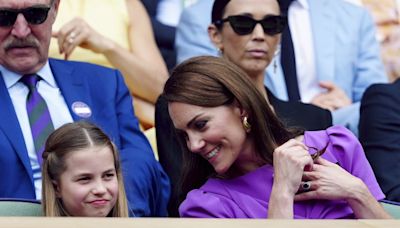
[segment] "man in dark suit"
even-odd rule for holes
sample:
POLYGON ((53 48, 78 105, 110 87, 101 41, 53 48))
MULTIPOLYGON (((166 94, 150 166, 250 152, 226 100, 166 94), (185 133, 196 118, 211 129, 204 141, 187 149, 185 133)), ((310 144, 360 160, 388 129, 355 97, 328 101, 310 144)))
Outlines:
POLYGON ((379 184, 385 194, 387 199, 400 202, 400 79, 391 84, 375 84, 368 88, 364 94, 361 102, 359 130, 359 138, 364 148, 367 157, 373 169, 379 184))
MULTIPOLYGON (((40 151, 36 145, 39 141, 36 134, 37 125, 31 122, 32 114, 28 107, 32 94, 39 97, 46 104, 43 109, 50 115, 50 125, 55 128, 72 121, 85 120, 95 123, 103 129, 112 139, 119 149, 129 206, 135 216, 166 216, 166 205, 169 195, 169 182, 161 167, 155 159, 148 141, 140 131, 138 125, 138 121, 134 115, 131 97, 119 71, 85 63, 48 59, 48 51, 51 34, 51 28, 56 16, 60 0, 6 0, 0 2, 0 102, 1 106, 0 119, 0 171, 3 175, 3 179, 0 183, 0 198, 18 198, 41 199, 40 151), (25 79, 33 77, 39 80, 29 87, 25 79)), ((70 34, 68 42, 73 43, 77 34, 70 34)))

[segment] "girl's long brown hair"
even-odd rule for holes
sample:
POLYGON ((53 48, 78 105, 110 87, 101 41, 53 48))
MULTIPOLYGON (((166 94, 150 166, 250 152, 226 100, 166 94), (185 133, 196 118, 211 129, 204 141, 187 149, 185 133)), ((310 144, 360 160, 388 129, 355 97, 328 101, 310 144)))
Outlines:
POLYGON ((95 146, 104 147, 109 147, 113 153, 114 161, 118 182, 118 197, 115 205, 108 216, 115 217, 128 217, 128 209, 127 202, 120 165, 118 150, 107 135, 99 128, 93 124, 85 122, 76 122, 74 123, 69 123, 64 125, 52 133, 46 142, 45 149, 42 156, 43 157, 42 180, 42 200, 43 212, 45 216, 69 216, 69 213, 66 211, 60 198, 56 197, 56 191, 54 183, 59 181, 59 177, 66 170, 65 157, 70 153, 95 146))

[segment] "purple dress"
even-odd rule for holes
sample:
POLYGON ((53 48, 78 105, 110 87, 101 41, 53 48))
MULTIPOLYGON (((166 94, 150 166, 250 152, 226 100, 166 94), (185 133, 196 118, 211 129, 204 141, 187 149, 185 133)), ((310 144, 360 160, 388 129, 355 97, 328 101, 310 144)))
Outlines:
MULTIPOLYGON (((199 189, 195 189, 189 192, 186 199, 180 206, 179 210, 181 217, 214 218, 266 218, 268 213, 268 204, 273 181, 273 167, 270 165, 265 165, 242 176, 232 179, 210 179, 199 189)), ((384 195, 379 186, 370 165, 367 160, 361 145, 353 134, 344 127, 335 126, 322 131, 307 131, 304 135, 304 141, 305 145, 321 149, 328 145, 326 152, 322 156, 323 158, 339 165, 353 175, 359 177, 366 185, 374 197, 378 200, 383 199, 384 195)), ((320 219, 355 218, 352 210, 345 200, 308 200, 310 201, 294 202, 294 218, 301 219, 320 219)))

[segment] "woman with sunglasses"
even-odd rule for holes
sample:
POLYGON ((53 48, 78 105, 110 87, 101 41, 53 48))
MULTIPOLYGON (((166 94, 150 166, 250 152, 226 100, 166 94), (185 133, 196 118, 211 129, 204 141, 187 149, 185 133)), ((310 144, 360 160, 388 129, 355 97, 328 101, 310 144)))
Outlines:
POLYGON ((252 218, 313 218, 317 219, 328 218, 391 218, 376 200, 384 197, 360 144, 354 135, 344 127, 332 127, 322 131, 305 131, 286 128, 275 115, 264 97, 240 68, 223 58, 207 56, 190 59, 177 66, 166 83, 163 94, 168 102, 169 113, 184 148, 184 167, 182 187, 183 193, 188 193, 180 208, 181 217, 252 218))
MULTIPOLYGON (((208 32, 211 40, 218 49, 223 57, 233 62, 245 71, 253 81, 259 90, 273 107, 280 118, 290 126, 297 126, 302 127, 308 130, 316 130, 328 128, 332 123, 330 113, 326 110, 298 102, 284 102, 279 100, 264 86, 265 70, 272 60, 277 51, 281 36, 280 34, 287 25, 287 18, 280 15, 280 10, 278 1, 274 0, 260 1, 254 1, 246 3, 240 1, 218 0, 214 2, 212 10, 212 23, 208 28, 208 32)), ((271 64, 278 64, 275 61, 271 64)))

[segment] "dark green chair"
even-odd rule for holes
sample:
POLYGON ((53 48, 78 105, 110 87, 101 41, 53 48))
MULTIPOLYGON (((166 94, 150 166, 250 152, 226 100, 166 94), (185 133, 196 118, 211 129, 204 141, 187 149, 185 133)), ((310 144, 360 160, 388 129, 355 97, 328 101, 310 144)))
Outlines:
POLYGON ((384 209, 395 219, 400 219, 400 203, 398 202, 391 201, 387 200, 381 200, 380 202, 384 209))
POLYGON ((0 198, 0 216, 41 216, 43 215, 40 201, 25 199, 4 198, 0 198))

